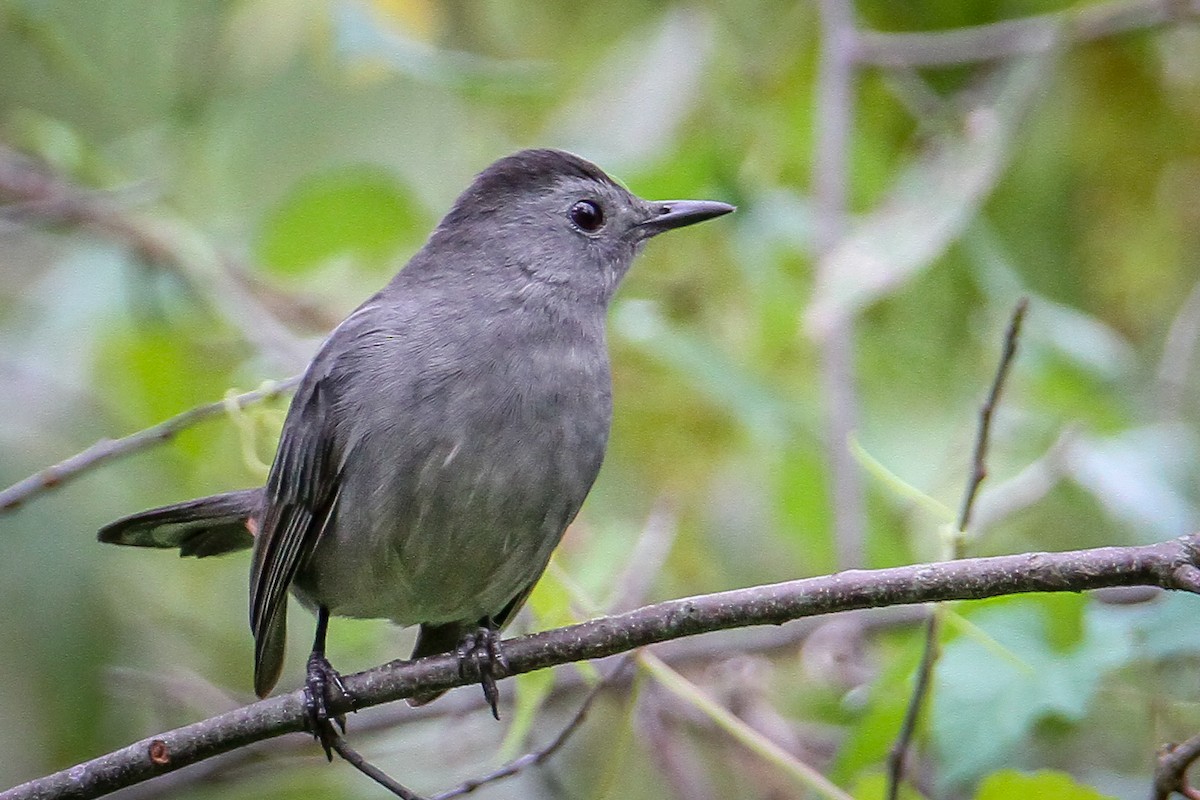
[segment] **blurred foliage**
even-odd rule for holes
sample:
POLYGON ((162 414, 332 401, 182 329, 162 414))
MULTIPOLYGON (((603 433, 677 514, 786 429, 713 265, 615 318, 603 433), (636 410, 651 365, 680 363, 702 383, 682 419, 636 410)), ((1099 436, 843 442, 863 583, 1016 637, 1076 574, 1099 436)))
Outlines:
MULTIPOLYGON (((831 319, 854 319, 860 449, 898 482, 867 474, 865 566, 939 557, 942 521, 897 484, 956 509, 981 401, 1014 299, 1031 294, 1030 319, 1000 412, 970 551, 976 554, 1147 542, 1194 531, 1200 511, 1195 351, 1200 319, 1200 28, 1191 22, 1058 49, 1044 56, 920 71, 864 69, 857 79, 848 192, 856 216, 821 278, 815 277, 813 167, 819 17, 808 2, 507 4, 493 0, 105 0, 3 0, 0 4, 0 144, 40 160, 84 197, 137 226, 167 220, 220 252, 229 290, 212 291, 212 269, 185 244, 174 262, 112 227, 74 225, 49 204, 0 195, 0 484, 7 485, 106 436, 119 436, 299 367, 265 344, 277 329, 313 350, 315 338, 391 276, 479 168, 522 146, 563 146, 595 160, 645 198, 706 197, 738 203, 738 215, 654 242, 628 279, 612 312, 616 420, 601 480, 556 557, 563 574, 592 597, 607 596, 660 499, 676 510, 679 532, 648 600, 788 579, 835 569, 819 338, 831 319), (248 315, 236 292, 254 297, 263 316, 248 315)), ((256 430, 279 421, 275 407, 246 423, 209 422, 0 516, 0 701, 16 715, 0 732, 0 787, 37 776, 246 700, 251 682, 244 556, 200 562, 97 546, 94 529, 138 508, 255 483, 256 430)), ((1194 597, 1162 597, 1126 607, 1088 597, 1026 597, 956 605, 907 797, 1145 797, 1155 747, 1200 731, 1200 646, 1194 597)), ((730 650, 684 672, 760 731, 861 798, 881 796, 884 760, 904 710, 922 634, 896 625, 861 640, 842 634, 746 663, 730 650)), ((797 786, 642 679, 598 704, 576 740, 545 768, 486 790, 491 797, 800 797, 797 786)), ((357 740, 369 758, 424 792, 484 773, 525 733, 543 743, 574 710, 556 675, 522 679, 511 739, 483 713, 404 724, 357 740)), ((360 797, 379 792, 342 764, 327 766, 311 748, 251 760, 165 792, 173 797, 360 797)), ((897 3, 860 0, 859 23, 890 32, 941 30, 1063 9, 1049 0, 897 3)), ((406 654, 411 638, 383 622, 337 622, 330 638, 333 662, 351 671, 406 654)), ((549 579, 520 625, 552 626, 572 617, 568 590, 549 579)), ((285 685, 298 684, 311 630, 297 612, 285 685)))

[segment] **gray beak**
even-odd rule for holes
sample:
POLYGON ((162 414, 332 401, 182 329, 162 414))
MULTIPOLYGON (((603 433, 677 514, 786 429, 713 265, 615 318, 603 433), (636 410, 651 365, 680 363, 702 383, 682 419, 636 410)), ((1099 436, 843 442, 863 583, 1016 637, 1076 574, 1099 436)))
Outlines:
POLYGON ((638 225, 647 237, 669 230, 697 223, 733 212, 736 207, 722 202, 697 200, 673 200, 650 203, 656 214, 638 225))

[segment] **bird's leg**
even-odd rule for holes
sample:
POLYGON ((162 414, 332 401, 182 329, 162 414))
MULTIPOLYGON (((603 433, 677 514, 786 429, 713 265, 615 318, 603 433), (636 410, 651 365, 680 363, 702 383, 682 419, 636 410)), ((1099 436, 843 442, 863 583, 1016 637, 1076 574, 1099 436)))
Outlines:
POLYGON ((313 648, 307 663, 306 686, 306 711, 314 736, 321 744, 328 759, 332 761, 332 741, 334 734, 330 720, 335 721, 344 734, 346 729, 345 716, 339 715, 331 718, 328 710, 330 685, 334 685, 340 694, 354 704, 354 699, 344 685, 341 676, 332 666, 325 655, 326 637, 329 619, 328 607, 322 606, 318 610, 317 625, 313 648))
POLYGON ((491 617, 482 619, 478 628, 464 636, 456 650, 460 675, 465 680, 476 680, 480 683, 486 700, 495 719, 499 720, 498 707, 499 692, 496 683, 496 677, 503 677, 508 674, 509 667, 507 659, 502 650, 499 628, 491 617))

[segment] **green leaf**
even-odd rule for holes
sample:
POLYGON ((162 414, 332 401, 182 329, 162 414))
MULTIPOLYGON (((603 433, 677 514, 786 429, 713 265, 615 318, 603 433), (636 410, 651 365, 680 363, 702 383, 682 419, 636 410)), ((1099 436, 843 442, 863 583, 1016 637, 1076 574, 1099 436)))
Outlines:
POLYGON ((1069 464, 1070 476, 1081 486, 1093 494, 1097 501, 1114 517, 1129 524, 1134 530, 1145 530, 1148 542, 1172 536, 1189 529, 1199 514, 1189 495, 1198 467, 1195 455, 1200 447, 1189 426, 1180 424, 1161 424, 1129 429, 1108 437, 1079 436, 1071 445, 1069 464))
POLYGON ((984 609, 971 619, 999 645, 1020 656, 1021 664, 996 657, 994 651, 975 637, 962 636, 947 645, 936 674, 931 720, 934 743, 945 764, 944 778, 950 785, 968 781, 1010 760, 1018 744, 1043 720, 1051 718, 1075 722, 1083 717, 1103 675, 1110 669, 1125 663, 1133 654, 1133 639, 1129 632, 1106 625, 1094 615, 1084 615, 1082 632, 1072 632, 1073 623, 1050 623, 1051 618, 1077 615, 1079 599, 1068 596, 1049 595, 1019 600, 984 609))
POLYGON ((281 273, 302 274, 334 257, 349 256, 371 262, 383 262, 395 256, 404 242, 426 227, 424 215, 417 210, 394 177, 385 171, 365 166, 341 169, 312 178, 298 186, 264 222, 258 240, 257 255, 260 262, 281 273))
MULTIPOLYGON (((109 334, 103 338, 96 370, 96 382, 112 400, 113 413, 121 415, 120 429, 142 427, 159 422, 194 406, 222 396, 228 386, 226 376, 236 353, 216 346, 197 329, 205 322, 187 319, 174 327, 152 323, 143 324, 137 332, 123 331, 109 334)), ((195 456, 205 447, 204 438, 189 430, 174 438, 175 444, 195 456)))
POLYGON ((536 585, 528 600, 528 606, 535 616, 539 627, 546 628, 559 627, 575 623, 577 619, 571 608, 571 598, 570 589, 560 577, 562 573, 556 569, 553 560, 551 566, 536 585))
POLYGON ((1081 644, 1087 633, 1085 625, 1089 608, 1093 605, 1087 596, 1082 594, 1064 594, 1055 596, 1053 608, 1046 608, 1043 617, 1049 646, 1059 652, 1065 653, 1081 644))
POLYGON ((1134 657, 1141 659, 1160 659, 1200 655, 1200 627, 1195 624, 1200 612, 1200 598, 1186 592, 1167 592, 1154 601, 1130 606, 1094 603, 1089 606, 1089 616, 1094 617, 1098 625, 1128 630, 1136 646, 1134 657))
POLYGON ((1016 797, 1025 800, 1113 800, 1111 796, 1103 794, 1091 787, 1077 783, 1069 774, 1053 771, 1041 771, 1033 773, 1021 773, 1010 769, 990 774, 980 787, 975 800, 1011 800, 1016 797))
MULTIPOLYGON (((855 783, 852 790, 852 794, 855 800, 882 800, 886 797, 887 777, 881 773, 873 773, 865 776, 855 783)), ((900 786, 898 794, 900 800, 922 800, 925 796, 906 783, 900 786)))

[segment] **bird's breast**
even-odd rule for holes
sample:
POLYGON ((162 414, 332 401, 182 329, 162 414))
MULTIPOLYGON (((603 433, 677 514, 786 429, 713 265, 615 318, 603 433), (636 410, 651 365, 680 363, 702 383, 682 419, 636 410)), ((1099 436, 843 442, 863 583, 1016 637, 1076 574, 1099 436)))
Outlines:
POLYGON ((344 465, 337 510, 300 587, 309 599, 345 616, 386 617, 402 624, 449 622, 494 614, 541 573, 550 554, 581 505, 598 472, 608 438, 611 415, 611 387, 604 343, 546 339, 503 348, 484 348, 485 356, 450 358, 446 353, 429 358, 410 382, 394 380, 393 412, 363 429, 344 465))

